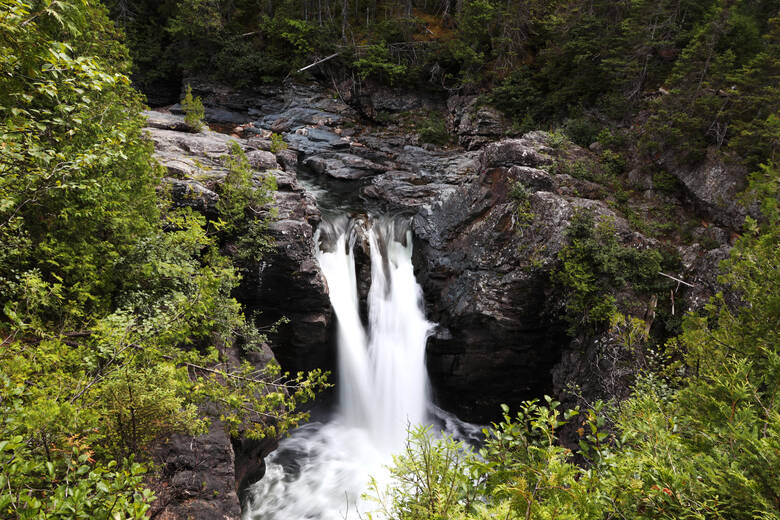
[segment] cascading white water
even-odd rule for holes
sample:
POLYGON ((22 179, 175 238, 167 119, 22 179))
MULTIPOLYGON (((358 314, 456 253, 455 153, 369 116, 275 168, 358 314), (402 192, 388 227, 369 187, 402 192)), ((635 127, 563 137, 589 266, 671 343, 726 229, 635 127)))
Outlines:
POLYGON ((403 447, 407 426, 425 421, 429 403, 427 375, 424 362, 425 344, 431 328, 422 311, 422 292, 414 277, 412 261, 412 238, 408 222, 394 219, 373 219, 365 223, 339 219, 330 224, 330 241, 318 254, 319 263, 328 284, 331 301, 338 325, 339 412, 328 424, 312 423, 296 430, 267 461, 266 476, 251 489, 244 513, 245 520, 343 519, 360 504, 360 496, 371 475, 381 482, 384 474, 383 465, 391 462, 391 455, 403 447), (365 226, 365 234, 370 248, 371 284, 368 296, 368 327, 364 328, 360 315, 354 249, 360 225, 365 226))
POLYGON ((416 425, 424 420, 428 398, 428 383, 424 360, 426 340, 431 328, 422 311, 422 293, 413 273, 411 229, 402 229, 403 241, 396 240, 396 222, 391 221, 383 226, 372 225, 368 233, 371 255, 371 286, 368 297, 370 342, 368 348, 371 364, 368 368, 374 383, 371 389, 374 393, 371 400, 374 404, 367 426, 377 445, 396 450, 402 446, 408 424, 416 425))

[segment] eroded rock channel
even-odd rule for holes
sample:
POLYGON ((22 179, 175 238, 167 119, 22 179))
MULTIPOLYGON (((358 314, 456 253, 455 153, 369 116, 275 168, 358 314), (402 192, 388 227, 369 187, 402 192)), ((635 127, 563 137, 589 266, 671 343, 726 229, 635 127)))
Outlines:
MULTIPOLYGON (((562 392, 571 381, 587 390, 597 388, 600 372, 611 368, 591 362, 596 348, 610 337, 572 338, 567 333, 549 277, 566 242, 565 232, 579 207, 613 222, 621 243, 640 249, 655 246, 654 241, 636 232, 607 203, 601 186, 553 171, 554 162, 589 152, 576 148, 565 153, 550 146, 548 134, 536 131, 507 139, 500 115, 479 106, 474 99, 420 99, 408 94, 390 107, 399 112, 422 106, 444 112, 461 147, 440 148, 421 144, 418 137, 399 127, 370 125, 349 105, 315 84, 237 92, 192 80, 193 90, 205 100, 207 121, 223 132, 188 133, 176 109, 148 112, 148 134, 167 173, 163 185, 178 203, 213 216, 218 199, 216 187, 226 175, 223 160, 231 141, 239 142, 256 171, 273 173, 279 187, 273 198, 279 213, 270 230, 275 242, 273 252, 247 269, 237 297, 264 327, 284 316, 288 319, 263 354, 231 353, 261 365, 273 356, 289 371, 323 368, 334 371, 336 381, 343 375, 335 354, 338 334, 330 287, 318 260, 317 229, 338 213, 365 220, 389 213, 408 222, 410 262, 424 298, 421 310, 431 324, 424 355, 434 403, 463 420, 483 423, 496 418, 501 402, 514 407, 524 400, 562 392), (519 213, 514 188, 520 185, 527 198, 526 219, 519 213), (282 136, 288 147, 280 150, 271 139, 272 132, 282 136)), ((224 439, 213 433, 204 441, 177 439, 161 448, 172 486, 162 511, 169 518, 236 518, 239 514, 237 495, 265 473, 264 459, 276 444, 224 439), (224 460, 217 471, 196 461, 212 455, 224 460)), ((680 309, 697 305, 716 289, 712 266, 727 254, 727 245, 706 249, 696 244, 680 249, 685 279, 698 281, 693 289, 682 288, 678 295, 680 309)), ((354 238, 355 282, 359 315, 366 321, 372 281, 372 251, 365 234, 354 238)), ((384 107, 392 93, 382 93, 373 102, 384 107)), ((625 302, 636 301, 629 295, 618 296, 625 302)))

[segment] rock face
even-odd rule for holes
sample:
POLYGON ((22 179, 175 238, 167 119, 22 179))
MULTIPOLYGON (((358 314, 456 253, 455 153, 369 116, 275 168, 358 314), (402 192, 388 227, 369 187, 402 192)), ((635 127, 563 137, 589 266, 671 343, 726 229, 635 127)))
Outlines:
POLYGON ((746 213, 743 207, 738 204, 738 194, 745 189, 747 180, 747 170, 742 166, 731 163, 718 154, 717 150, 710 149, 704 161, 693 167, 678 164, 674 157, 663 157, 662 163, 686 188, 699 209, 713 221, 732 229, 741 229, 746 213))
POLYGON ((484 105, 480 105, 478 96, 454 96, 448 99, 447 106, 449 112, 448 125, 453 134, 458 135, 458 143, 466 149, 471 150, 478 148, 490 142, 501 138, 505 133, 509 125, 504 116, 497 109, 484 105))
POLYGON ((550 300, 549 270, 557 263, 557 254, 565 244, 564 233, 576 208, 588 208, 601 217, 613 218, 618 227, 629 234, 627 225, 601 202, 561 194, 573 179, 567 176, 553 176, 537 166, 549 164, 552 158, 543 133, 531 133, 520 139, 504 140, 484 148, 479 156, 480 172, 442 201, 420 211, 414 221, 420 277, 433 319, 440 325, 429 343, 427 363, 437 397, 442 406, 469 420, 484 421, 495 418, 502 402, 515 407, 522 401, 552 391, 551 371, 570 342, 558 317, 557 303, 550 300), (517 202, 510 194, 516 182, 525 188, 533 217, 530 223, 520 219, 517 202))
MULTIPOLYGON (((276 155, 267 150, 270 143, 262 138, 240 139, 207 130, 197 133, 186 132, 182 117, 156 112, 147 112, 147 135, 155 143, 155 157, 169 171, 160 188, 168 191, 175 205, 191 207, 209 217, 217 217, 218 186, 226 174, 224 159, 233 141, 244 149, 251 164, 257 171, 254 178, 259 182, 260 175, 275 175, 278 188, 273 200, 278 214, 269 231, 275 243, 272 252, 260 262, 247 265, 236 296, 247 308, 260 313, 257 320, 260 327, 272 324, 284 316, 295 325, 281 325, 278 335, 273 338, 278 360, 288 369, 303 370, 319 367, 328 368, 333 362, 329 326, 332 319, 325 281, 314 257, 313 229, 320 220, 320 214, 313 200, 299 184, 295 173, 296 157, 282 152, 276 155), (280 163, 289 169, 281 171, 280 163)), ((206 435, 198 437, 176 435, 157 447, 156 457, 163 469, 154 485, 160 498, 154 504, 153 517, 169 520, 202 519, 236 519, 241 516, 237 492, 262 477, 264 470, 263 459, 275 446, 275 441, 257 442, 239 438, 231 440, 220 425, 215 424, 206 435)), ((261 368, 275 356, 268 350, 262 355, 248 352, 243 358, 261 368)), ((238 352, 231 352, 231 359, 237 361, 243 356, 238 352)), ((232 247, 229 243, 225 248, 229 253, 232 247)))
POLYGON ((321 219, 313 198, 298 183, 295 168, 298 161, 285 150, 276 155, 267 150, 269 142, 261 138, 240 139, 208 130, 196 133, 175 130, 183 120, 178 116, 148 111, 148 134, 155 144, 155 158, 169 170, 162 189, 168 189, 176 204, 191 207, 211 217, 216 216, 216 207, 219 198, 215 190, 226 174, 222 156, 228 153, 231 142, 237 143, 244 149, 251 164, 257 171, 276 176, 278 189, 273 197, 278 216, 269 229, 275 245, 271 254, 258 263, 247 266, 237 297, 248 308, 259 312, 259 325, 268 326, 285 316, 295 326, 283 326, 277 339, 277 356, 285 368, 296 371, 332 366, 333 353, 329 345, 331 313, 325 282, 314 257, 314 229, 321 219), (287 166, 287 171, 280 170, 279 162, 287 166))
POLYGON ((259 322, 263 325, 269 325, 284 316, 291 323, 282 327, 274 341, 274 354, 286 370, 295 371, 317 368, 330 369, 334 366, 334 353, 331 343, 331 326, 332 316, 326 283, 314 256, 314 227, 319 221, 320 215, 313 200, 295 183, 295 191, 280 191, 276 194, 275 203, 278 210, 278 218, 271 226, 270 230, 275 242, 274 250, 245 274, 240 289, 239 298, 247 308, 260 311, 259 322))
POLYGON ((156 449, 155 458, 160 467, 160 473, 152 486, 158 497, 152 506, 149 517, 161 520, 183 520, 191 518, 202 520, 239 520, 241 512, 236 489, 234 450, 222 424, 214 422, 208 433, 194 438, 190 436, 176 434, 156 449))

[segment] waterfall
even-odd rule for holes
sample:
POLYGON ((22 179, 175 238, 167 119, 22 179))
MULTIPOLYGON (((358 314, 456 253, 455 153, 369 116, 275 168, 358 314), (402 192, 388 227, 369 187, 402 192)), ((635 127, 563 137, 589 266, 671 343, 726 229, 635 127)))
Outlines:
POLYGON ((428 381, 424 362, 425 346, 431 325, 425 318, 422 306, 422 292, 414 276, 412 261, 412 235, 408 220, 383 218, 362 221, 339 218, 322 224, 320 232, 321 247, 317 258, 327 282, 338 329, 339 408, 335 418, 326 424, 310 423, 295 431, 268 460, 266 476, 251 489, 244 515, 245 520, 343 519, 360 506, 360 496, 370 475, 382 481, 385 465, 391 462, 391 455, 403 448, 407 426, 425 421, 429 400, 428 381), (371 280, 367 301, 368 311, 367 327, 361 319, 354 247, 363 238, 369 247, 371 280))

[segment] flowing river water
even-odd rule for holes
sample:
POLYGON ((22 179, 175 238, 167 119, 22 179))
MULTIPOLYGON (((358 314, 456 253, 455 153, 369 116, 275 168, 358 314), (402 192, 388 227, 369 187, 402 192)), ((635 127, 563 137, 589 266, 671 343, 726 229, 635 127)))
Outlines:
POLYGON ((325 423, 313 422, 295 430, 268 458, 266 476, 248 490, 244 506, 244 520, 291 520, 312 519, 333 520, 354 517, 371 510, 373 504, 360 498, 372 476, 381 486, 387 479, 386 465, 392 462, 392 454, 403 450, 408 425, 437 422, 441 427, 456 434, 473 434, 476 430, 431 406, 425 362, 425 344, 433 325, 424 316, 421 288, 415 279, 412 261, 412 235, 408 219, 380 218, 351 220, 344 216, 321 223, 318 261, 327 281, 338 328, 338 408, 334 417, 325 423), (367 325, 361 320, 355 259, 356 242, 362 235, 368 242, 370 251, 371 283, 367 300, 368 314, 367 325))

